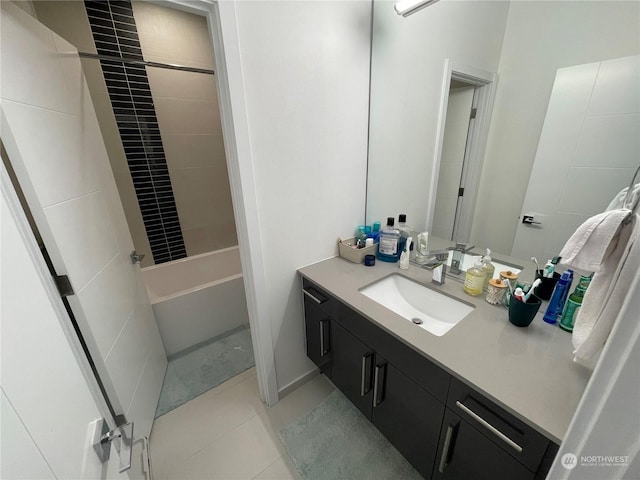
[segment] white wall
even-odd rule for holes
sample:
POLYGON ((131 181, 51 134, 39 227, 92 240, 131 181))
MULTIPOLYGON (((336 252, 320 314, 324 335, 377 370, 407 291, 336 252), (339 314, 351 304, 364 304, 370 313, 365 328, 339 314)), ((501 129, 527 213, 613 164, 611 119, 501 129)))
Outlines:
POLYGON ((238 28, 259 213, 268 309, 259 313, 269 317, 274 348, 278 386, 281 390, 314 368, 305 354, 300 284, 296 274, 296 268, 336 255, 336 239, 338 235, 349 235, 362 222, 365 200, 370 26, 371 5, 366 1, 316 1, 294 2, 278 1, 260 2, 244 1, 236 4, 238 28))
POLYGON ((640 154, 640 56, 634 56, 558 69, 523 206, 523 214, 536 212, 543 224, 535 227, 518 224, 512 255, 518 258, 527 258, 533 255, 541 261, 557 255, 576 228, 590 217, 604 211, 614 196, 628 184, 638 166, 640 154))
POLYGON ((427 194, 431 179, 445 59, 449 58, 454 62, 490 72, 496 72, 498 68, 509 2, 441 1, 405 19, 395 14, 392 1, 376 0, 374 4, 374 30, 371 111, 367 223, 406 212, 408 224, 419 231, 424 229, 427 215, 427 194))
POLYGON ((487 147, 471 240, 473 244, 490 246, 494 251, 508 254, 512 248, 526 189, 556 72, 558 68, 632 55, 640 52, 640 2, 515 1, 511 2, 500 63, 498 87, 487 147))

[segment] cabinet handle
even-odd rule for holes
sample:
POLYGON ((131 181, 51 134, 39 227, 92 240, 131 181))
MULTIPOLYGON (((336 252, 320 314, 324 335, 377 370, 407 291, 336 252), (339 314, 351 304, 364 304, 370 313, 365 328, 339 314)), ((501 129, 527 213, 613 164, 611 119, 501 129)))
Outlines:
POLYGON ((370 371, 367 367, 368 360, 373 360, 373 352, 369 352, 362 356, 361 388, 361 396, 365 396, 371 389, 371 375, 370 371), (370 372, 367 375, 367 370, 370 372))
POLYGON ((508 445, 519 453, 523 452, 523 448, 512 440, 506 435, 492 425, 459 401, 456 401, 456 405, 462 410, 473 418, 483 426, 495 435, 502 440, 508 445))
POLYGON ((452 447, 452 440, 454 431, 457 425, 448 424, 446 433, 443 448, 443 449, 438 469, 440 473, 444 473, 444 469, 445 470, 449 464, 450 456, 450 451, 452 447))
MULTIPOLYGON (((374 378, 374 394, 373 407, 379 406, 384 400, 384 385, 380 385, 381 379, 380 372, 384 369, 383 377, 386 376, 386 368, 387 364, 385 363, 381 365, 376 365, 375 369, 374 378)), ((386 384, 386 379, 382 379, 386 384)))
POLYGON ((310 292, 306 289, 303 288, 303 293, 312 300, 316 303, 319 304, 325 303, 327 299, 320 299, 316 296, 310 292))
POLYGON ((320 351, 321 349, 320 355, 321 357, 326 355, 328 353, 329 349, 326 347, 325 342, 325 325, 328 326, 328 318, 327 320, 326 318, 319 321, 320 335, 320 351))

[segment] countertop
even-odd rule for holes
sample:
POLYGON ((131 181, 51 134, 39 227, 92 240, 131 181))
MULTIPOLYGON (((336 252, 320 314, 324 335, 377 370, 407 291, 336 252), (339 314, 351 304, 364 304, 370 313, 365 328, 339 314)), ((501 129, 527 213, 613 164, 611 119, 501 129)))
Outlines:
MULTIPOLYGON (((502 306, 492 306, 485 301, 485 294, 475 297, 464 294, 462 283, 447 277, 444 286, 431 285, 431 271, 411 264, 409 270, 400 270, 398 264, 376 261, 374 268, 353 263, 340 257, 335 257, 298 269, 299 274, 318 285, 344 303, 418 351, 453 375, 471 386, 557 444, 561 443, 591 374, 590 368, 573 362, 571 334, 542 320, 547 301, 543 303, 537 316, 529 327, 522 328, 512 325, 508 320, 507 310, 502 306), (475 306, 473 312, 442 336, 438 337, 415 325, 360 293, 359 289, 392 273, 403 275, 439 291, 443 291, 475 306)), ((497 254, 498 259, 525 266, 519 278, 531 282, 535 271, 535 264, 497 254)), ((430 239, 429 247, 434 248, 430 239)))

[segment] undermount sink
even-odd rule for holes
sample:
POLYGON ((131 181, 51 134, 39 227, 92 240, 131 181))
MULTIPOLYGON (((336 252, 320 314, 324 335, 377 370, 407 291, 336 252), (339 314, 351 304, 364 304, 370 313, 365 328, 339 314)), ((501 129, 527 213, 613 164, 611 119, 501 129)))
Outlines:
POLYGON ((474 307, 470 304, 436 291, 399 274, 392 274, 360 289, 361 293, 369 298, 422 328, 437 336, 442 336, 460 321, 473 311, 474 307))

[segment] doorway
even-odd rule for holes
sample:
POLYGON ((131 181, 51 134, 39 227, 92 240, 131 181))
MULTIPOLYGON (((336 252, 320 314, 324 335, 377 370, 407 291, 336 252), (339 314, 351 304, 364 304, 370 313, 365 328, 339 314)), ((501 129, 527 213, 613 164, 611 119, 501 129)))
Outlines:
MULTIPOLYGON (((95 263, 96 273, 86 272, 82 278, 76 283, 81 287, 77 289, 78 293, 82 290, 88 295, 95 294, 94 297, 105 297, 105 295, 101 294, 102 290, 96 287, 92 292, 90 288, 85 288, 93 281, 98 278, 98 273, 103 273, 107 274, 111 272, 111 267, 115 267, 125 269, 128 262, 130 269, 131 265, 128 256, 131 250, 128 246, 132 243, 119 235, 120 231, 111 227, 115 224, 119 224, 118 227, 123 226, 121 207, 112 202, 110 198, 104 197, 107 200, 100 200, 97 195, 93 195, 92 191, 107 192, 109 195, 114 192, 113 184, 108 185, 103 183, 103 179, 109 176, 104 174, 108 171, 103 169, 104 165, 99 166, 98 168, 92 167, 88 169, 80 167, 72 170, 76 175, 66 179, 67 183, 78 178, 78 191, 73 193, 69 198, 59 198, 54 195, 41 205, 40 211, 34 215, 41 219, 46 217, 48 212, 55 213, 72 204, 75 199, 94 200, 95 205, 91 205, 95 211, 91 211, 84 217, 91 217, 95 219, 104 218, 99 215, 93 215, 99 210, 108 210, 110 215, 112 215, 111 221, 107 222, 102 222, 102 227, 97 229, 90 229, 84 230, 85 233, 98 232, 105 233, 98 236, 101 238, 109 238, 110 244, 118 244, 118 248, 123 247, 117 254, 114 247, 98 252, 101 256, 95 263), (86 178, 79 178, 79 177, 88 175, 95 181, 97 186, 93 190, 87 186, 86 178), (40 213, 47 208, 50 209, 46 212, 40 213), (112 257, 106 258, 107 256, 113 254, 112 257), (115 212, 120 209, 120 213, 115 212)), ((49 149, 46 155, 23 155, 27 146, 30 149, 35 147, 36 141, 28 142, 27 134, 29 130, 29 124, 32 132, 35 125, 41 125, 24 119, 27 117, 18 115, 17 109, 27 110, 21 106, 28 102, 19 102, 22 94, 26 95, 30 92, 40 92, 49 91, 48 89, 36 88, 28 88, 33 85, 22 85, 17 82, 15 84, 15 100, 12 105, 11 100, 7 97, 6 108, 7 117, 3 116, 3 123, 7 122, 7 125, 14 126, 17 120, 24 120, 24 124, 19 128, 3 129, 3 133, 7 134, 12 133, 10 144, 6 148, 15 154, 10 156, 14 159, 28 156, 34 158, 39 157, 48 159, 50 164, 54 166, 53 158, 58 153, 71 157, 68 149, 73 146, 76 142, 69 141, 65 141, 62 135, 56 136, 52 129, 47 130, 45 127, 41 130, 44 134, 39 136, 41 143, 47 143, 43 140, 52 141, 59 137, 59 151, 54 149, 49 149), (20 135, 19 131, 26 132, 22 139, 13 138, 20 135), (48 130, 51 135, 45 135, 48 130), (11 112, 7 113, 9 109, 13 109, 11 112), (67 150, 64 149, 66 144, 67 150)), ((232 173, 230 174, 232 186, 232 193, 235 197, 234 200, 240 199, 240 205, 244 206, 245 211, 236 212, 237 223, 240 223, 238 235, 242 237, 244 245, 249 245, 248 239, 251 233, 251 229, 256 227, 247 228, 247 224, 257 225, 257 222, 248 222, 247 217, 253 210, 253 205, 246 201, 242 202, 243 198, 243 192, 249 196, 252 185, 251 181, 247 182, 245 178, 242 184, 243 189, 239 189, 241 172, 239 174, 238 157, 237 149, 245 144, 237 139, 242 135, 234 135, 238 129, 236 122, 240 115, 233 118, 230 117, 230 113, 231 103, 229 91, 229 80, 227 76, 237 73, 233 69, 230 74, 222 60, 217 63, 222 63, 223 68, 217 68, 223 80, 224 85, 219 88, 224 93, 221 96, 221 101, 222 121, 225 125, 230 124, 230 129, 226 130, 225 137, 225 144, 229 138, 231 156, 230 160, 232 173)), ((274 403, 277 399, 277 391, 275 388, 275 374, 272 370, 273 360, 272 348, 270 335, 261 335, 259 331, 252 343, 259 345, 258 350, 256 354, 258 366, 258 376, 261 380, 262 396, 265 401, 270 404, 274 403), (267 358, 265 362, 261 362, 262 358, 267 358), (262 369, 260 364, 265 365, 262 369), (267 359, 271 356, 271 360, 267 359)), ((155 346, 157 343, 155 338, 151 350, 138 348, 128 349, 122 349, 124 353, 130 356, 125 358, 121 361, 117 361, 116 351, 105 344, 100 346, 96 340, 95 351, 102 350, 108 353, 114 353, 112 365, 106 365, 105 370, 112 366, 121 373, 124 372, 128 374, 132 369, 126 360, 133 359, 140 368, 144 369, 151 365, 149 355, 153 355, 154 359, 154 364, 157 363, 158 368, 154 367, 153 376, 153 389, 157 388, 157 379, 162 369, 162 362, 160 358, 159 351, 155 346)), ((145 386, 142 381, 133 381, 143 378, 141 373, 137 377, 129 376, 123 380, 125 381, 120 388, 123 394, 115 396, 121 400, 118 410, 124 411, 128 409, 132 416, 136 416, 134 410, 140 406, 131 399, 141 393, 141 389, 145 386)), ((222 34, 220 30, 220 22, 219 11, 216 6, 206 2, 193 2, 191 9, 196 11, 201 15, 207 16, 208 22, 208 27, 213 36, 222 40, 222 34), (213 25, 217 25, 218 31, 213 25)), ((104 246, 104 242, 96 241, 81 241, 75 250, 76 255, 73 254, 74 249, 69 248, 70 255, 66 258, 71 261, 75 260, 76 264, 83 264, 85 259, 84 254, 93 249, 104 246)), ((89 110, 82 110, 91 104, 85 100, 88 100, 86 89, 80 88, 82 98, 78 100, 72 100, 73 108, 79 108, 78 120, 78 125, 87 125, 86 119, 89 118, 92 128, 95 123, 95 117, 87 113, 89 110)), ((54 218, 47 218, 42 229, 48 235, 54 236, 52 231, 59 227, 60 231, 69 232, 69 217, 61 213, 54 218), (53 225, 54 220, 57 224, 53 225)), ((246 282, 252 287, 247 296, 255 295, 256 290, 259 290, 261 285, 255 285, 254 280, 261 277, 261 272, 255 268, 252 268, 252 260, 246 261, 243 258, 243 267, 248 267, 248 273, 252 278, 246 282)), ((228 53, 226 50, 216 51, 216 59, 227 58, 237 59, 236 52, 232 51, 237 45, 231 44, 228 53), (227 53, 226 57, 221 53, 227 53)), ((72 67, 68 70, 61 68, 56 70, 60 72, 71 73, 76 73, 80 70, 71 70, 76 68, 77 60, 69 56, 65 56, 65 65, 72 67)), ((113 282, 117 288, 126 288, 134 292, 139 285, 138 280, 126 283, 122 282, 113 282)), ((23 50, 16 48, 16 54, 12 58, 17 65, 26 65, 26 61, 23 50)), ((258 309, 255 299, 249 300, 251 313, 250 314, 250 322, 254 323, 258 321, 258 317, 255 313, 258 309)), ((27 181, 27 189, 32 199, 39 195, 35 193, 37 190, 34 185, 37 181, 27 181)), ((51 94, 48 98, 38 98, 44 102, 53 102, 62 99, 66 100, 69 98, 51 94)), ((43 80, 50 80, 46 74, 47 68, 52 66, 49 64, 43 65, 37 65, 43 73, 43 80)), ((114 329, 115 335, 119 338, 125 338, 127 332, 122 329, 114 329)), ((42 171, 37 168, 31 171, 38 171, 41 178, 38 181, 45 182, 50 179, 42 171)), ((47 109, 40 109, 47 112, 55 111, 56 108, 64 110, 65 106, 56 104, 47 109)), ((259 323, 258 328, 254 329, 252 323, 252 330, 264 330, 268 330, 268 323, 263 325, 264 321, 259 323)), ((229 21, 233 16, 231 11, 232 7, 225 7, 221 9, 227 12, 226 17, 229 21)), ((60 42, 55 45, 50 45, 52 49, 68 47, 64 42, 60 42)), ((140 322, 148 324, 149 316, 145 314, 140 317, 140 322)), ((67 75, 66 78, 72 78, 75 82, 82 78, 81 75, 67 75)), ((128 274, 131 280, 139 275, 130 272, 128 274)), ((143 330, 132 327, 134 334, 138 334, 143 330)), ((148 408, 144 407, 145 411, 144 418, 149 419, 148 408)), ((148 420, 145 423, 147 428, 142 428, 137 431, 144 431, 148 430, 149 424, 148 420)), ((240 254, 245 257, 249 257, 249 252, 246 250, 240 254)), ((86 143, 76 149, 79 150, 87 147, 86 143)), ((63 122, 58 122, 58 128, 64 127, 63 122)), ((58 188, 54 194, 61 195, 61 190, 58 188)), ((125 315, 117 315, 123 322, 122 317, 127 318, 125 311, 125 315)), ((141 344, 134 337, 133 344, 141 344)), ((3 89, 3 93, 12 93, 7 89, 3 89)), ((24 168, 20 175, 25 178, 24 168)), ((225 47, 219 46, 216 50, 222 49, 225 47)), ((55 257, 61 257, 57 251, 55 257)), ((78 226, 73 221, 71 226, 78 226)), ((99 149, 91 149, 96 153, 99 149)), ((81 130, 86 133, 89 129, 81 130)), ((33 78, 25 75, 24 78, 33 78)), ((142 396, 138 396, 139 399, 143 400, 142 396)), ((83 152, 70 152, 74 154, 83 152)), ((42 39, 47 35, 41 35, 42 39)), ((9 56, 3 55, 3 59, 9 56)), ((142 372, 142 370, 136 370, 136 372, 142 372)), ((28 44, 23 41, 22 45, 28 44)), ((249 162, 248 168, 252 167, 249 162)), ((84 229, 80 228, 81 234, 84 229)), ((45 146, 49 147, 52 145, 48 144, 45 146)), ((227 25, 228 29, 232 26, 227 25)), ((108 360, 104 363, 109 364, 108 360)), ((150 321, 153 322, 152 316, 150 321)))
POLYGON ((468 243, 470 239, 476 199, 481 177, 483 159, 495 92, 497 75, 453 62, 447 58, 445 64, 441 96, 441 105, 438 123, 438 130, 428 202, 427 228, 433 235, 460 243, 468 243))

